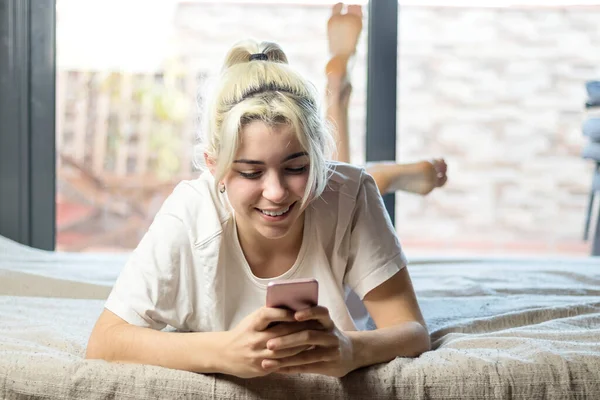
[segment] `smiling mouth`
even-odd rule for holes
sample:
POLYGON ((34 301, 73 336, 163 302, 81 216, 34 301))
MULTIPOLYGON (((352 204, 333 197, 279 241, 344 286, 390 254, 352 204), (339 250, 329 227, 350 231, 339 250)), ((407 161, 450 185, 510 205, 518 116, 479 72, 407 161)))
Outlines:
POLYGON ((275 211, 271 210, 264 210, 257 208, 257 210, 263 214, 263 215, 271 217, 279 217, 288 214, 293 208, 295 204, 295 202, 290 205, 284 209, 279 210, 275 211))

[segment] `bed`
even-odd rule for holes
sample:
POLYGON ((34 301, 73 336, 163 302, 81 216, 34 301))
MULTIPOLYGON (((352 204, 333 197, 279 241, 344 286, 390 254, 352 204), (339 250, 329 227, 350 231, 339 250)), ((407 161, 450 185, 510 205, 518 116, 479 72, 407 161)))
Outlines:
POLYGON ((83 359, 87 338, 127 255, 75 254, 48 252, 25 247, 0 236, 0 397, 11 399, 31 398, 140 399, 163 398, 238 399, 330 399, 334 398, 389 399, 600 399, 600 258, 448 258, 412 259, 409 269, 431 334, 434 349, 415 359, 398 358, 390 362, 358 370, 341 379, 312 375, 287 376, 274 374, 261 378, 245 380, 222 375, 204 375, 145 365, 118 364, 83 359))

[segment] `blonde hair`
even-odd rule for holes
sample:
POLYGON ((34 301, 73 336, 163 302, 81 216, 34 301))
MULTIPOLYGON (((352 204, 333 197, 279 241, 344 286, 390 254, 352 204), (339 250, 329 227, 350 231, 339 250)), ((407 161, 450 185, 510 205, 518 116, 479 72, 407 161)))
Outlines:
POLYGON ((237 44, 228 52, 218 81, 208 105, 205 116, 206 143, 204 149, 208 156, 216 161, 215 180, 217 184, 222 180, 231 167, 240 142, 239 135, 244 126, 252 121, 259 120, 268 125, 290 124, 301 145, 308 154, 310 161, 308 184, 302 201, 304 205, 310 199, 321 195, 327 184, 330 172, 327 163, 334 149, 333 138, 322 115, 316 88, 288 65, 287 57, 281 48, 275 43, 246 40, 237 44), (264 54, 263 60, 250 60, 252 54, 264 54))

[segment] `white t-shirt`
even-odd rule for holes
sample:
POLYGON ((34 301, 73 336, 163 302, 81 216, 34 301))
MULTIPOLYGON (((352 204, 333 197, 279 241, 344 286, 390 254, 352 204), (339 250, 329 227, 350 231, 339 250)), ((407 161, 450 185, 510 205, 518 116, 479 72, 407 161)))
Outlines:
POLYGON ((130 257, 114 286, 105 307, 131 324, 158 329, 170 326, 181 331, 225 331, 234 327, 245 317, 265 304, 267 283, 274 280, 298 278, 316 278, 319 283, 319 304, 327 307, 334 322, 341 330, 355 330, 356 326, 346 304, 346 298, 351 289, 361 299, 369 292, 397 273, 406 263, 399 243, 373 179, 363 168, 341 163, 331 163, 332 173, 325 192, 310 204, 306 210, 302 245, 295 264, 284 274, 276 278, 260 279, 253 274, 241 250, 233 216, 225 195, 215 189, 214 179, 209 172, 203 172, 198 179, 181 182, 161 207, 148 231, 130 257))

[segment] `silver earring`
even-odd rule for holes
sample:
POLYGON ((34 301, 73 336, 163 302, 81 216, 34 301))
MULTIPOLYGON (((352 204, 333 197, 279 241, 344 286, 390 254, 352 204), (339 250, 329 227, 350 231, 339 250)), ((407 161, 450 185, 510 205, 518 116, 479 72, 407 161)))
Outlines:
POLYGON ((226 189, 224 184, 222 183, 221 183, 219 188, 219 192, 222 194, 225 193, 226 189))

